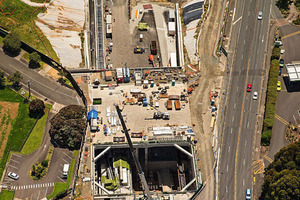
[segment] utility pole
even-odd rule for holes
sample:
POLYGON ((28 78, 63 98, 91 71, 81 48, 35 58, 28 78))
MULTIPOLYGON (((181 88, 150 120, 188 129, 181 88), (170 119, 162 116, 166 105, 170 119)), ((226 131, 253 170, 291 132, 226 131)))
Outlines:
POLYGON ((30 84, 30 80, 27 81, 28 85, 29 97, 30 98, 31 97, 30 84))
POLYGON ((147 200, 152 200, 152 199, 148 185, 143 171, 142 170, 141 166, 136 155, 136 151, 133 146, 131 139, 128 132, 129 131, 126 126, 120 109, 118 105, 115 105, 120 121, 122 125, 122 127, 129 145, 130 149, 135 165, 136 166, 139 177, 144 189, 145 195, 147 200))

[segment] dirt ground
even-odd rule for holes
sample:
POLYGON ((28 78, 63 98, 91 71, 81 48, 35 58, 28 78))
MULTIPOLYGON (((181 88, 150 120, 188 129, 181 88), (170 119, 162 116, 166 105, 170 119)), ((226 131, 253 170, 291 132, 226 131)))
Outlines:
MULTIPOLYGON (((213 52, 214 44, 216 39, 221 11, 222 0, 216 0, 210 2, 212 3, 208 17, 204 24, 199 42, 199 52, 201 63, 201 68, 200 73, 201 75, 199 83, 199 87, 197 88, 192 96, 191 105, 190 103, 191 109, 192 121, 196 126, 194 127, 195 131, 199 135, 196 135, 198 142, 197 146, 198 156, 200 159, 200 164, 202 179, 203 181, 207 181, 213 174, 213 170, 214 158, 212 150, 212 136, 213 132, 210 128, 209 124, 211 120, 211 113, 208 109, 209 105, 209 91, 218 89, 220 87, 222 79, 224 75, 224 69, 219 67, 219 60, 213 57, 213 52)), ((214 185, 207 185, 202 193, 206 193, 213 194, 213 188, 209 187, 214 185)), ((208 195, 205 199, 210 199, 208 195)))
POLYGON ((1 124, 0 129, 1 134, 0 141, 0 159, 1 159, 7 142, 8 136, 10 132, 11 128, 11 123, 16 116, 17 116, 18 112, 19 103, 4 102, 0 102, 0 120, 1 124))

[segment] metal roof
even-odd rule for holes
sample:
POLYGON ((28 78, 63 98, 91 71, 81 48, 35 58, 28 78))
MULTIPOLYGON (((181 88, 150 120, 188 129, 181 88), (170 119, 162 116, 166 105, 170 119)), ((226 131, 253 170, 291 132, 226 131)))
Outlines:
POLYGON ((296 81, 300 81, 300 63, 297 63, 293 64, 286 64, 286 68, 288 76, 289 76, 289 80, 292 82, 296 81))

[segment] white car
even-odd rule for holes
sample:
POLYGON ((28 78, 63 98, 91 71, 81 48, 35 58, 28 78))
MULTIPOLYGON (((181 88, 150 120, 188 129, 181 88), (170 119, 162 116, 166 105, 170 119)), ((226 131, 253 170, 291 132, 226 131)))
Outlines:
POLYGON ((8 177, 13 178, 11 179, 18 180, 19 179, 19 175, 15 174, 17 173, 9 172, 8 175, 8 177))
POLYGON ((257 100, 258 98, 258 94, 259 93, 255 92, 253 94, 253 100, 257 100))
POLYGON ((262 13, 263 15, 262 11, 259 11, 258 14, 258 20, 262 20, 262 13))

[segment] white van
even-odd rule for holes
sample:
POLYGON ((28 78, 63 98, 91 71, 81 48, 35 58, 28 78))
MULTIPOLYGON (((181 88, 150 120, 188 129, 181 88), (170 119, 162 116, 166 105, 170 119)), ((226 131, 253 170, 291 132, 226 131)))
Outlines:
POLYGON ((64 164, 62 178, 68 178, 69 166, 71 165, 67 164, 64 164))

